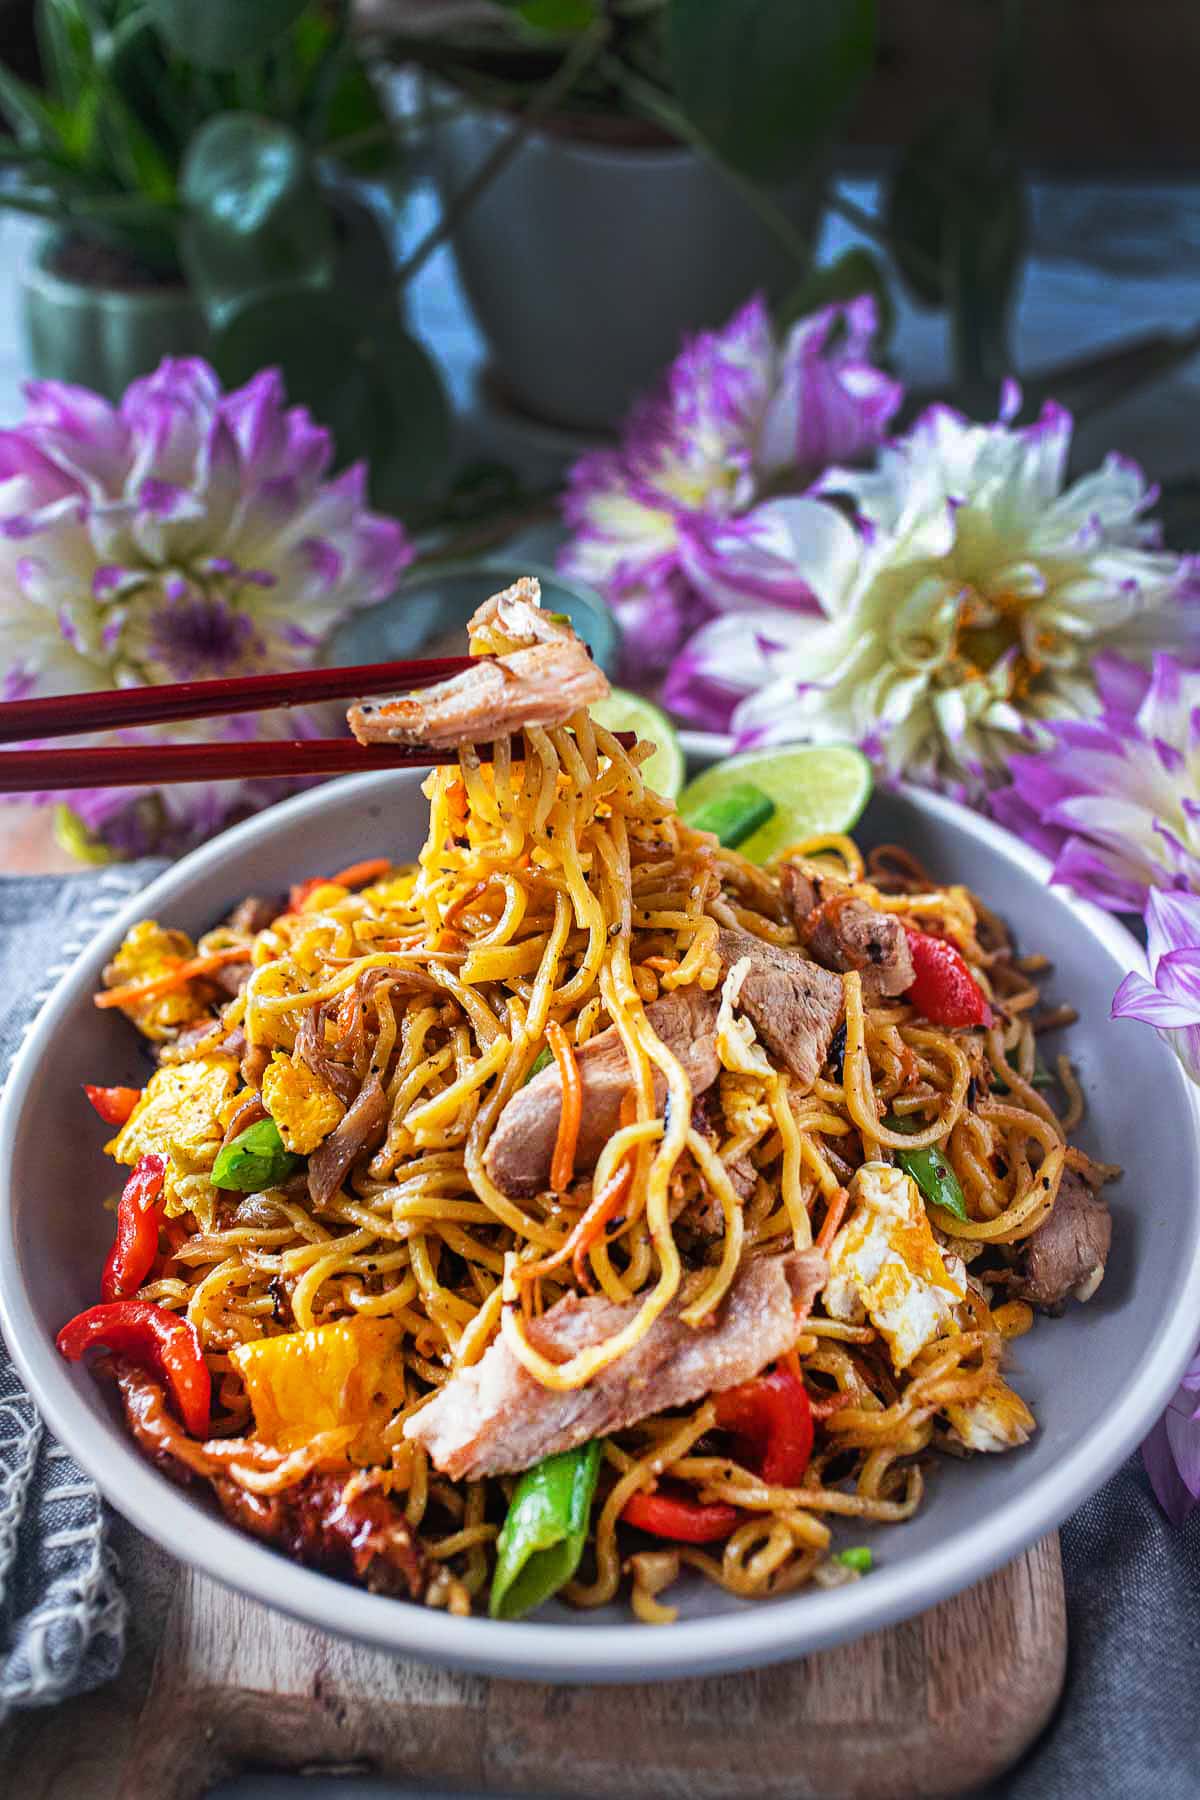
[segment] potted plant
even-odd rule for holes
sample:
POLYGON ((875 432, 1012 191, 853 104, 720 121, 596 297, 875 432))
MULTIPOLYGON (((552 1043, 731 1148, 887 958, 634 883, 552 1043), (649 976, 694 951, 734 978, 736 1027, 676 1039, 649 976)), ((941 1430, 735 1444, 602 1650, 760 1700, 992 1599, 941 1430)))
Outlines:
POLYGON ((503 383, 521 407, 559 424, 588 428, 611 425, 670 360, 684 331, 718 324, 756 288, 779 299, 807 273, 822 204, 826 148, 873 58, 874 0, 515 0, 469 0, 431 5, 425 0, 374 0, 367 19, 391 55, 431 77, 429 113, 435 170, 461 275, 503 383))
POLYGON ((0 146, 9 179, 0 188, 0 204, 46 221, 47 228, 23 287, 32 365, 37 373, 81 383, 114 398, 168 354, 205 353, 231 383, 270 363, 282 365, 290 393, 333 427, 342 454, 370 458, 376 503, 393 507, 427 491, 448 437, 445 405, 433 366, 402 326, 390 247, 370 205, 355 191, 355 178, 394 161, 394 139, 350 32, 349 0, 202 0, 35 0, 44 85, 36 89, 0 65, 0 107, 14 135, 0 146))

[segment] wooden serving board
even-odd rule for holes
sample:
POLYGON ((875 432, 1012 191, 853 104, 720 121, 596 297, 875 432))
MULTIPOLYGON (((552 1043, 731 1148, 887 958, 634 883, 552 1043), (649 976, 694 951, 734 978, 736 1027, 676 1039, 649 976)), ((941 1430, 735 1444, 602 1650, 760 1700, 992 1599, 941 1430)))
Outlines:
POLYGON ((198 1800, 216 1780, 247 1769, 388 1775, 405 1782, 485 1793, 650 1800, 807 1800, 903 1800, 960 1794, 999 1774, 1021 1754, 1048 1719, 1061 1691, 1066 1655, 1065 1608, 1057 1536, 1051 1536, 986 1581, 914 1620, 797 1662, 746 1674, 652 1685, 575 1689, 461 1676, 346 1643, 297 1623, 176 1565, 139 1541, 131 1570, 136 1631, 133 1652, 120 1679, 94 1696, 12 1722, 0 1735, 0 1765, 24 1800, 198 1800))

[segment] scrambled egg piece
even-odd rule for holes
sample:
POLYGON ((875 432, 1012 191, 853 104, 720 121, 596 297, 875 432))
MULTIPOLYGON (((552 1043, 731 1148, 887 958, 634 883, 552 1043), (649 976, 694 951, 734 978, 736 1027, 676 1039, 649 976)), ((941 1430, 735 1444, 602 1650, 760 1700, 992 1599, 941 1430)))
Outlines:
POLYGON ((416 872, 413 867, 400 871, 395 871, 361 890, 363 896, 375 911, 385 913, 392 908, 405 905, 410 901, 415 884, 416 872))
POLYGON ((405 1404, 404 1368, 398 1349, 403 1328, 393 1320, 359 1317, 240 1345, 230 1352, 231 1360, 243 1377, 260 1437, 284 1452, 306 1444, 316 1433, 355 1427, 346 1449, 351 1461, 368 1465, 388 1462, 389 1448, 384 1432, 396 1412, 405 1404))
POLYGON ((957 1326, 954 1308, 966 1298, 965 1269, 955 1256, 945 1260, 936 1242, 916 1182, 903 1171, 881 1162, 870 1162, 856 1172, 849 1192, 859 1202, 834 1240, 829 1253, 830 1276, 823 1294, 824 1309, 831 1317, 856 1324, 868 1316, 887 1343, 897 1372, 904 1370, 923 1346, 957 1326))
POLYGON ((118 1163, 132 1167, 145 1152, 164 1153, 169 1159, 164 1185, 165 1209, 170 1216, 189 1209, 177 1191, 180 1180, 209 1172, 223 1136, 222 1112, 238 1083, 237 1059, 225 1056, 214 1056, 162 1067, 150 1078, 130 1117, 104 1149, 118 1163))
POLYGON ((988 1452, 1003 1451, 1026 1443, 1036 1427, 1036 1421, 1022 1398, 997 1375, 985 1388, 977 1399, 967 1404, 950 1404, 944 1409, 952 1427, 950 1435, 969 1450, 988 1452))
POLYGON ((335 1129, 344 1115, 345 1107, 327 1083, 303 1065, 292 1061, 287 1055, 277 1051, 263 1075, 262 1086, 263 1103, 277 1126, 286 1149, 300 1155, 308 1155, 335 1129))
POLYGON ((331 881, 321 881, 299 897, 294 910, 300 914, 317 913, 329 909, 348 897, 350 889, 331 881))
POLYGON ((729 971, 723 984, 717 1022, 717 1045, 719 1060, 724 1068, 734 1073, 774 1077, 775 1072, 756 1034, 753 1024, 748 1018, 735 1016, 742 985, 754 966, 748 956, 738 960, 729 971))
MULTIPOLYGON (((182 931, 165 929, 154 920, 142 920, 132 927, 105 972, 106 985, 117 986, 133 982, 144 982, 160 976, 195 955, 195 947, 190 937, 182 931)), ((157 998, 118 1008, 152 1041, 162 1041, 173 1037, 178 1029, 201 1017, 207 1010, 204 1002, 195 995, 190 984, 186 983, 157 998)))

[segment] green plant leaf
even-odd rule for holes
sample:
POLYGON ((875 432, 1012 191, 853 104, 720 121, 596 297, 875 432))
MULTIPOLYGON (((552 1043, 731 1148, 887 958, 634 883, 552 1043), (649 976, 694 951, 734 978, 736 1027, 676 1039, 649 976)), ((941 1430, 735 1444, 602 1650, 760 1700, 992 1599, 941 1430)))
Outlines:
POLYGON ((754 181, 773 182, 796 177, 806 168, 814 152, 837 131, 873 61, 877 7, 872 0, 669 0, 667 15, 668 56, 678 102, 693 127, 721 158, 754 181))
POLYGON ((139 121, 143 130, 152 134, 175 171, 185 148, 201 121, 193 87, 192 73, 183 64, 168 61, 161 37, 142 10, 134 8, 97 44, 97 61, 113 90, 118 94, 127 112, 139 121))
POLYGON ((525 24, 538 31, 556 35, 574 34, 587 29, 593 24, 597 15, 596 0, 521 0, 516 9, 525 24))
POLYGON ((285 126, 253 114, 232 112, 213 117, 196 135, 184 160, 179 187, 185 210, 180 237, 181 256, 190 281, 212 321, 219 323, 255 293, 301 283, 319 285, 329 280, 334 256, 330 216, 310 156, 300 139, 285 126))
POLYGON ((146 0, 147 11, 173 52, 206 70, 233 70, 251 60, 257 60, 297 21, 309 0, 146 0))
POLYGON ((881 260, 865 246, 854 246, 831 263, 813 269, 776 309, 776 321, 781 330, 827 305, 851 300, 863 294, 871 294, 876 300, 879 322, 875 346, 877 353, 890 340, 895 324, 895 307, 886 270, 881 260))
POLYGON ((320 145, 353 173, 364 176, 382 173, 396 162, 396 145, 375 86, 361 64, 351 61, 343 69, 326 105, 320 145), (355 140, 368 139, 361 151, 354 148, 355 140), (348 149, 341 149, 344 140, 348 149))
POLYGON ((1013 269, 1021 251, 1024 211, 1018 198, 1019 184, 1011 158, 982 114, 964 109, 941 114, 913 137, 897 163, 886 197, 886 229, 896 264, 915 300, 932 308, 948 305, 958 255, 956 244, 973 231, 988 235, 988 262, 1013 269), (985 214, 998 207, 1001 217, 989 219, 985 214))
POLYGON ((950 307, 956 376, 966 405, 987 404, 988 392, 1007 370, 1009 318, 1026 238, 1026 201, 1017 164, 983 112, 964 108, 945 113, 916 135, 899 161, 887 195, 886 224, 895 261, 914 298, 924 306, 950 307))
POLYGON ((94 62, 92 38, 87 19, 77 0, 38 0, 35 16, 35 24, 40 55, 47 84, 61 103, 69 108, 77 103, 94 62))
POLYGON ((257 296, 230 314, 214 337, 213 359, 226 384, 242 384, 261 368, 274 365, 282 369, 290 402, 303 404, 333 433, 339 466, 363 457, 368 462, 372 503, 393 512, 428 494, 441 479, 449 451, 450 415, 441 382, 429 357, 392 313, 356 314, 351 295, 294 288, 257 296))
POLYGON ((0 62, 0 113, 7 122, 20 143, 56 152, 63 148, 62 135, 52 110, 35 90, 12 73, 4 64, 0 62))

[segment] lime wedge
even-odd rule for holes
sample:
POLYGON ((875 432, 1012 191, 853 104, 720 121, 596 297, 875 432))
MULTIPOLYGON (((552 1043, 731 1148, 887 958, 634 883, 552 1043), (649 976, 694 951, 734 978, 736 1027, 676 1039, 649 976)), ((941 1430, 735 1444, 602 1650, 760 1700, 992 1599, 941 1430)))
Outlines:
POLYGON ((749 785, 763 792, 776 806, 770 818, 737 846, 741 854, 760 865, 799 839, 830 833, 849 833, 860 818, 872 790, 871 764, 861 752, 850 746, 798 746, 745 752, 711 767, 687 785, 678 801, 679 811, 687 822, 731 790, 749 785))
POLYGON ((610 731, 634 731, 639 738, 652 741, 656 747, 655 752, 641 767, 644 778, 655 792, 673 800, 682 788, 685 774, 685 760, 675 728, 668 717, 658 706, 638 695, 615 686, 607 698, 589 707, 592 717, 610 731))

